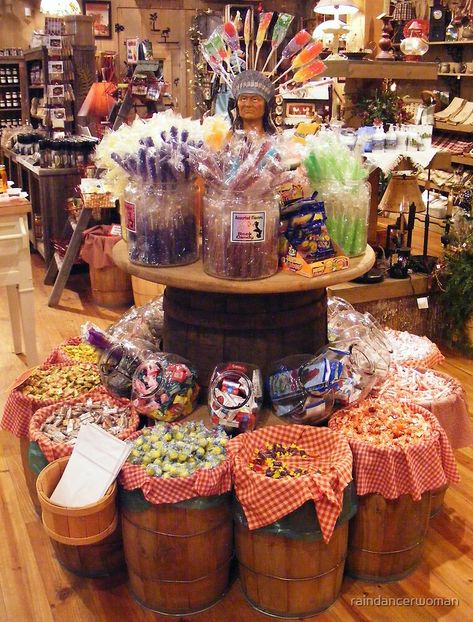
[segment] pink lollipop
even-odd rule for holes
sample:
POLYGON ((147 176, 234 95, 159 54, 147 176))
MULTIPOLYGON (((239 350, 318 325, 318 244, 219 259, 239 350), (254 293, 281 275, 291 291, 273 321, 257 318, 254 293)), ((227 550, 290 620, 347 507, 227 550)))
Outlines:
POLYGON ((225 41, 233 53, 240 49, 240 45, 238 33, 234 23, 230 21, 224 24, 223 29, 223 37, 225 41))
POLYGON ((315 60, 322 50, 324 45, 318 41, 314 41, 306 47, 299 52, 299 53, 292 61, 291 67, 274 81, 272 82, 274 83, 278 81, 291 71, 294 71, 315 60))
POLYGON ((275 73, 282 62, 290 58, 296 54, 313 39, 307 31, 303 29, 296 34, 289 42, 282 51, 282 55, 280 60, 274 69, 272 73, 273 75, 275 73))

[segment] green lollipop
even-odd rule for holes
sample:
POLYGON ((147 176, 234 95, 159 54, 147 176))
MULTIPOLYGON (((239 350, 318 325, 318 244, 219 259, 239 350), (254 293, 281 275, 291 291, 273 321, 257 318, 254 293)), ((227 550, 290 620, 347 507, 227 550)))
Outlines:
POLYGON ((280 13, 274 26, 272 34, 272 39, 271 43, 272 49, 266 60, 266 61, 262 70, 264 72, 267 66, 269 61, 277 49, 284 39, 288 30, 288 29, 294 18, 292 15, 284 13, 280 13))

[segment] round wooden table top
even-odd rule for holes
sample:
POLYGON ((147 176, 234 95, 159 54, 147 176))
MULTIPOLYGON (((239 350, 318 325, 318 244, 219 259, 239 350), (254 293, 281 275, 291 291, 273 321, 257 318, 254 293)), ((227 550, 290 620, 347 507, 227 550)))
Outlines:
POLYGON ((350 259, 350 265, 348 269, 343 270, 312 278, 308 278, 297 274, 286 272, 279 272, 273 276, 264 279, 243 281, 218 279, 206 274, 203 269, 202 258, 192 264, 176 267, 167 267, 159 268, 142 266, 131 263, 128 257, 127 243, 123 239, 113 247, 113 258, 117 266, 125 272, 148 281, 186 290, 204 291, 217 293, 246 294, 273 294, 321 289, 336 284, 352 280, 370 270, 375 261, 375 253, 369 245, 363 256, 350 259))

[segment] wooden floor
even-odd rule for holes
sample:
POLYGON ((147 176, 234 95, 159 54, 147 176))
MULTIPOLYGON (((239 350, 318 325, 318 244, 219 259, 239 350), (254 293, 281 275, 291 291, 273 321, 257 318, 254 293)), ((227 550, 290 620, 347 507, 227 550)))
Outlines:
MULTIPOLYGON (((270 619, 254 610, 244 601, 238 581, 234 582, 224 600, 209 611, 191 617, 169 618, 147 611, 134 602, 128 592, 125 576, 104 580, 81 579, 63 570, 54 557, 52 547, 32 507, 23 477, 17 439, 7 432, 0 432, 0 622, 134 622, 178 619, 182 622, 192 619, 196 622, 257 622, 270 619)), ((328 611, 310 619, 320 621, 415 621, 443 620, 463 622, 473 619, 473 505, 471 500, 473 491, 473 447, 455 452, 462 480, 447 492, 445 510, 431 521, 423 562, 416 572, 402 582, 386 585, 369 584, 345 578, 339 599, 328 611), (359 603, 365 598, 410 598, 412 604, 380 606, 359 603), (429 599, 459 599, 456 606, 429 604, 429 599)), ((47 308, 47 299, 51 288, 42 285, 44 266, 37 256, 33 258, 36 287, 35 297, 39 351, 44 358, 55 345, 67 337, 77 335, 81 324, 88 319, 104 327, 118 317, 123 310, 112 311, 100 309, 91 304, 84 275, 73 275, 57 309, 47 308)), ((11 353, 11 338, 6 306, 6 295, 0 299, 0 381, 2 406, 9 384, 26 368, 22 358, 11 353)), ((440 368, 456 377, 465 385, 470 402, 473 406, 473 363, 453 353, 440 368)))

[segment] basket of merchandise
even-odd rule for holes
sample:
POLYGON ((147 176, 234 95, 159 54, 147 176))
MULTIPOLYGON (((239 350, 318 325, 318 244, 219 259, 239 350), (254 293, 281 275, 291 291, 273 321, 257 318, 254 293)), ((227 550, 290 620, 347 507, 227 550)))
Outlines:
POLYGON ((158 612, 175 615, 193 613, 208 608, 220 600, 228 587, 233 535, 229 493, 231 486, 230 466, 226 457, 227 435, 220 429, 209 431, 200 421, 183 424, 158 423, 153 428, 145 428, 130 437, 133 447, 129 458, 119 476, 123 540, 131 591, 137 601, 144 606, 158 612), (212 542, 213 555, 208 555, 209 542, 212 542))

